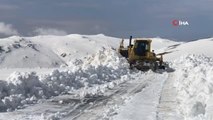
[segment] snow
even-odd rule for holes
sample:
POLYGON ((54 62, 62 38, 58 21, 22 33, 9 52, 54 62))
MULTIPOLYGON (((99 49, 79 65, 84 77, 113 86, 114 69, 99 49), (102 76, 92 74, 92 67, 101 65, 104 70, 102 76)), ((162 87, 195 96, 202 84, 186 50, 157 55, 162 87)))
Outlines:
POLYGON ((158 52, 172 52, 170 53, 165 55, 164 58, 165 61, 174 61, 174 60, 179 58, 181 56, 190 54, 201 55, 205 55, 209 57, 213 57, 213 52, 211 52, 212 50, 213 43, 213 39, 211 38, 207 38, 209 39, 202 39, 194 41, 183 43, 178 43, 174 45, 168 46, 170 47, 165 47, 158 50, 158 52))
POLYGON ((112 119, 117 120, 153 120, 157 118, 157 107, 159 103, 160 95, 163 84, 168 76, 169 75, 165 73, 161 75, 159 75, 151 72, 147 73, 149 75, 144 75, 142 79, 146 80, 146 78, 148 82, 148 86, 142 90, 143 91, 139 93, 134 96, 129 103, 124 106, 119 109, 122 109, 118 112, 118 116, 116 116, 112 119))
POLYGON ((104 37, 106 36, 99 34, 101 35, 91 36, 72 35, 62 36, 46 36, 26 37, 22 37, 14 36, 9 38, 1 39, 0 42, 0 67, 3 68, 31 68, 40 67, 44 68, 51 67, 59 67, 62 65, 66 65, 70 60, 74 60, 77 58, 81 58, 95 53, 103 47, 117 47, 119 42, 119 39, 108 37, 104 37), (114 43, 110 45, 107 45, 111 43, 114 43), (114 41, 115 42, 110 42, 110 41, 114 41))
MULTIPOLYGON (((130 102, 127 103, 118 110, 118 115, 113 118, 113 120, 127 120, 134 119, 132 120, 148 119, 165 120, 163 119, 188 120, 211 120, 213 117, 213 103, 212 105, 213 96, 212 83, 213 79, 212 75, 213 69, 213 59, 204 55, 196 55, 192 54, 190 55, 186 55, 181 57, 177 59, 173 62, 171 67, 175 69, 175 71, 167 74, 167 77, 165 76, 161 78, 158 74, 156 79, 151 77, 147 80, 152 80, 147 88, 142 92, 137 94, 132 98, 130 102), (171 81, 165 84, 164 81, 171 81), (165 86, 166 88, 162 87, 165 86), (162 90, 165 89, 166 91, 162 90)), ((147 79, 146 77, 143 79, 147 79)))
MULTIPOLYGON (((75 119, 86 120, 90 119, 133 120, 149 119, 152 120, 183 120, 211 120, 213 117, 213 93, 212 84, 213 78, 213 56, 212 49, 213 43, 212 38, 204 39, 188 42, 177 42, 165 39, 157 38, 148 38, 153 40, 152 48, 156 53, 169 52, 164 56, 164 60, 168 62, 172 70, 152 72, 153 71, 143 72, 135 70, 129 70, 129 65, 125 58, 121 57, 116 50, 119 46, 121 39, 106 36, 102 34, 94 35, 84 35, 72 34, 70 35, 60 36, 46 35, 30 37, 22 37, 16 36, 0 39, 0 99, 0 119, 19 120, 48 120, 66 120, 75 119)), ((129 41, 125 38, 125 46, 129 41)))
MULTIPOLYGON (((53 68, 62 66, 69 66, 70 62, 72 63, 77 59, 82 59, 87 56, 94 54, 98 51, 104 48, 109 49, 109 48, 118 49, 121 39, 117 38, 109 37, 102 34, 94 35, 85 35, 71 34, 64 36, 59 36, 47 35, 31 37, 25 37, 13 36, 8 38, 0 39, 0 67, 3 68, 36 68, 34 67, 41 68, 53 68)), ((172 41, 166 40, 158 38, 153 38, 153 47, 156 49, 162 48, 165 46, 176 44, 176 42, 172 41)), ((124 41, 128 43, 128 40, 124 41)))
MULTIPOLYGON (((84 87, 85 88, 91 87, 97 84, 103 84, 107 82, 110 82, 114 80, 119 79, 123 76, 129 73, 128 67, 129 66, 125 58, 121 58, 121 56, 113 50, 104 50, 97 53, 95 57, 89 57, 87 61, 80 66, 71 70, 63 71, 61 72, 56 69, 48 75, 42 76, 38 76, 35 72, 27 73, 23 73, 15 72, 8 77, 6 81, 2 81, 1 88, 0 86, 2 92, 0 98, 1 96, 1 111, 10 111, 18 108, 22 108, 26 104, 30 104, 34 103, 38 101, 38 99, 42 99, 49 98, 53 96, 57 96, 61 94, 69 93, 84 87), (98 61, 100 63, 92 65, 98 61), (107 62, 112 63, 106 65, 107 62)), ((84 97, 88 94, 96 94, 92 92, 91 93, 85 91, 79 96, 84 97)), ((99 90, 94 90, 97 91, 99 90)))
POLYGON ((0 40, 0 42, 3 42, 4 47, 3 45, 2 47, 0 43, 1 48, 0 53, 0 67, 3 68, 16 68, 31 67, 31 68, 38 67, 59 67, 59 65, 64 64, 64 60, 63 62, 55 53, 41 45, 37 44, 23 38, 17 37, 13 36, 15 37, 8 38, 10 42, 6 43, 4 42, 8 40, 7 39, 3 40, 0 40))
POLYGON ((178 103, 180 103, 178 106, 178 112, 185 117, 186 120, 194 120, 207 119, 209 120, 213 118, 213 112, 211 108, 213 107, 212 104, 213 94, 213 76, 212 78, 213 72, 213 59, 209 57, 207 57, 203 55, 187 55, 189 56, 185 56, 181 57, 179 61, 175 61, 174 66, 176 66, 175 82, 174 86, 176 87, 177 91, 177 99, 178 103))

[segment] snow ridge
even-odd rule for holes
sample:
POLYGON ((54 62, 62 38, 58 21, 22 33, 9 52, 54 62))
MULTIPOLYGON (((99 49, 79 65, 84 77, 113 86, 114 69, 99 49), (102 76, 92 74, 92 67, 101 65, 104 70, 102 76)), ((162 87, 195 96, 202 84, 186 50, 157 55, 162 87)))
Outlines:
POLYGON ((175 75, 175 86, 177 90, 177 102, 179 103, 178 107, 179 115, 180 113, 183 117, 184 115, 185 120, 209 120, 213 118, 211 110, 213 106, 211 102, 213 99, 213 76, 212 78, 213 72, 213 59, 204 55, 187 55, 182 57, 174 62, 174 67, 176 68, 175 75))
MULTIPOLYGON (((48 98, 62 94, 66 94, 83 88, 85 91, 81 93, 80 97, 84 97, 91 94, 91 95, 96 94, 102 90, 96 88, 94 91, 87 92, 86 89, 95 86, 108 83, 118 79, 124 80, 125 78, 128 79, 129 70, 128 69, 128 62, 113 50, 108 50, 104 49, 100 51, 93 56, 88 57, 82 64, 64 71, 55 70, 51 73, 47 75, 43 76, 38 76, 35 72, 27 73, 23 73, 15 72, 9 77, 7 81, 0 81, 0 99, 1 97, 0 106, 0 111, 9 111, 17 109, 22 108, 28 104, 37 103, 40 99, 44 99, 48 98)), ((111 87, 112 83, 104 87, 111 87)))

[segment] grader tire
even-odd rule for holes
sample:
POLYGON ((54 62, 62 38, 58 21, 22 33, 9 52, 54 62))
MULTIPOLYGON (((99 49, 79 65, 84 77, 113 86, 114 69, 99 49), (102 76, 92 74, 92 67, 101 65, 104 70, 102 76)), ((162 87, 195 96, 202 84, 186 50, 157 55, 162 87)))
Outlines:
POLYGON ((158 68, 158 63, 157 62, 153 62, 150 67, 150 68, 152 71, 156 71, 158 68))

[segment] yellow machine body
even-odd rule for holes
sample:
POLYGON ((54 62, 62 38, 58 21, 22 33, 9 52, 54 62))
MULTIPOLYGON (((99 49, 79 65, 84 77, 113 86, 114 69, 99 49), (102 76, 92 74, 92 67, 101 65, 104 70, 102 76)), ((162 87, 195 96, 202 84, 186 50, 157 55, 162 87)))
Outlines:
POLYGON ((150 69, 155 70, 159 68, 164 68, 163 65, 163 56, 161 55, 157 55, 151 50, 151 46, 152 40, 148 39, 140 38, 136 38, 135 37, 133 45, 132 43, 131 45, 132 37, 130 37, 129 45, 126 49, 124 46, 124 40, 122 40, 119 49, 119 53, 123 56, 127 58, 128 62, 129 62, 131 67, 135 67, 141 70, 146 70, 150 69))

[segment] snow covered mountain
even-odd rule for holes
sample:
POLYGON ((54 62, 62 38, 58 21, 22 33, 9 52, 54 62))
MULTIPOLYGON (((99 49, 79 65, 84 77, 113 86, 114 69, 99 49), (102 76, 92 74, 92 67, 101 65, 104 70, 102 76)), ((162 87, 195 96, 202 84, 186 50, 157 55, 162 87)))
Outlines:
POLYGON ((210 38, 206 39, 202 39, 198 40, 185 43, 178 43, 174 45, 169 46, 158 50, 158 52, 171 52, 168 54, 164 56, 165 60, 174 60, 180 57, 181 56, 191 54, 201 55, 205 55, 209 57, 213 57, 213 52, 211 52, 212 50, 213 42, 213 38, 210 38))
MULTIPOLYGON (((211 120, 213 117, 213 94, 212 90, 213 72, 212 47, 213 43, 212 38, 199 40, 185 43, 158 38, 151 38, 153 41, 153 48, 157 53, 168 52, 165 56, 164 60, 170 62, 170 66, 175 70, 172 72, 160 71, 156 73, 151 71, 145 72, 134 70, 129 70, 128 62, 115 51, 119 46, 121 39, 106 36, 102 34, 96 35, 84 35, 72 34, 65 36, 46 36, 24 37, 13 36, 8 38, 0 39, 0 113, 0 120, 75 120, 86 120, 90 119, 95 120, 105 119, 120 120, 145 120, 149 119, 156 120, 211 120)), ((124 44, 128 45, 128 39, 124 44)))
POLYGON ((119 42, 118 39, 109 37, 105 37, 104 35, 86 36, 77 35, 73 34, 74 35, 60 36, 46 36, 26 37, 22 37, 14 36, 9 38, 1 39, 0 40, 0 67, 3 68, 23 68, 46 67, 60 67, 61 65, 65 65, 71 60, 75 60, 76 58, 80 58, 93 54, 103 47, 117 47, 119 42))

